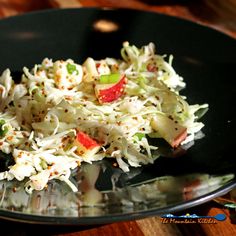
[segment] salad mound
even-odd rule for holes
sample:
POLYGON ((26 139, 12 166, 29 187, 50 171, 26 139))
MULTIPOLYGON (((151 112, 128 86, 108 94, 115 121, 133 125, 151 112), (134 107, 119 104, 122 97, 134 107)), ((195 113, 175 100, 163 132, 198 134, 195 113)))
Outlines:
POLYGON ((182 77, 177 74, 172 66, 173 56, 160 55, 155 52, 155 44, 151 43, 139 48, 124 41, 121 51, 121 59, 117 59, 108 57, 98 61, 89 56, 81 66, 71 59, 54 61, 46 58, 31 69, 24 67, 20 83, 15 83, 8 68, 0 75, 0 152, 7 154, 11 154, 13 159, 5 171, 0 173, 0 179, 11 180, 15 178, 20 181, 27 179, 25 189, 29 194, 34 190, 41 190, 45 188, 50 180, 55 179, 66 182, 73 191, 78 191, 77 187, 70 179, 71 171, 79 166, 84 162, 90 163, 107 158, 112 158, 116 160, 119 167, 125 172, 129 171, 129 166, 136 167, 154 162, 153 151, 159 148, 150 144, 149 138, 162 138, 174 148, 194 140, 196 133, 201 130, 204 124, 198 121, 198 110, 207 109, 208 105, 189 105, 184 97, 180 95, 180 90, 186 86, 182 77))

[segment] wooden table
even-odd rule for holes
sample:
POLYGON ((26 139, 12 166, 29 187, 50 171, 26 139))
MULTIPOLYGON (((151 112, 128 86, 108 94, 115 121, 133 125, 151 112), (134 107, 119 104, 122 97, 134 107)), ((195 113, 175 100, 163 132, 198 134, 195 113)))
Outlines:
MULTIPOLYGON (((9 235, 24 236, 28 235, 81 236, 92 236, 97 235, 101 236, 132 235, 141 236, 145 235, 150 236, 156 235, 165 236, 198 235, 205 236, 203 235, 211 236, 215 235, 226 236, 236 235, 236 222, 231 222, 229 210, 223 207, 214 200, 199 206, 188 210, 182 214, 191 213, 195 213, 199 215, 215 215, 221 213, 226 214, 227 218, 225 221, 214 224, 163 224, 159 217, 152 217, 140 220, 116 223, 105 225, 89 227, 73 226, 51 226, 31 225, 20 223, 0 220, 0 235, 8 236, 9 235)), ((216 5, 212 4, 212 0, 199 0, 195 1, 187 0, 101 0, 43 0, 39 1, 27 0, 0 0, 0 18, 6 17, 40 9, 53 8, 80 7, 102 6, 103 7, 119 7, 132 8, 153 11, 183 18, 207 25, 225 33, 232 37, 236 38, 236 15, 234 19, 232 12, 236 14, 236 7, 233 11, 229 11, 221 5, 223 1, 225 5, 226 1, 215 0, 216 5), (217 3, 219 7, 217 9, 217 3)))

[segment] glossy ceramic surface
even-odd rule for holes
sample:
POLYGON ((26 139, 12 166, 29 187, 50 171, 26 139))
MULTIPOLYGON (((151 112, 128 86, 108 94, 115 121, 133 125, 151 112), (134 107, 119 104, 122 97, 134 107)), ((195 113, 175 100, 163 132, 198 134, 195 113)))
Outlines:
POLYGON ((138 46, 153 42, 157 45, 157 53, 162 54, 174 54, 174 67, 178 73, 184 77, 188 87, 182 93, 188 97, 189 103, 208 103, 210 108, 202 120, 205 124, 203 131, 204 137, 187 146, 172 150, 163 145, 160 151, 162 156, 155 161, 154 165, 133 169, 127 174, 114 167, 111 162, 106 160, 90 165, 82 165, 81 169, 72 176, 80 191, 74 194, 67 186, 58 182, 51 182, 46 191, 34 192, 31 196, 25 193, 23 187, 24 183, 0 181, 0 217, 8 219, 32 223, 63 224, 98 224, 124 220, 128 220, 180 211, 210 200, 215 197, 226 193, 236 186, 235 177, 236 164, 233 149, 234 145, 235 121, 234 111, 236 106, 235 101, 235 69, 236 41, 225 35, 209 28, 176 18, 153 13, 122 9, 82 9, 52 10, 34 13, 10 18, 0 21, 0 71, 10 67, 16 80, 23 66, 31 67, 36 63, 40 63, 43 58, 62 59, 73 58, 76 62, 81 63, 89 56, 99 59, 106 57, 119 57, 120 49, 123 41, 128 41, 138 46), (89 183, 89 189, 83 186, 89 183))

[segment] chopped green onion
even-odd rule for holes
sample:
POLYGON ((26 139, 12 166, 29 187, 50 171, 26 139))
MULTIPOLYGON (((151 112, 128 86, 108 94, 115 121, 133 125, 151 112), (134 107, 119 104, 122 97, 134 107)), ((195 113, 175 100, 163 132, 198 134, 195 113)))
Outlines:
POLYGON ((115 74, 101 75, 100 78, 100 83, 105 84, 113 84, 118 82, 120 78, 120 74, 118 73, 113 73, 115 74))
POLYGON ((5 134, 8 132, 8 128, 6 127, 5 126, 4 130, 2 126, 5 124, 5 120, 0 120, 0 137, 5 136, 5 134))
POLYGON ((66 67, 67 67, 67 70, 69 74, 74 74, 72 73, 76 71, 76 75, 80 74, 79 73, 77 69, 76 70, 76 65, 68 63, 66 67))
POLYGON ((136 133, 134 136, 138 138, 139 142, 140 141, 143 139, 141 138, 145 138, 145 134, 143 133, 136 133))
POLYGON ((0 120, 0 127, 3 127, 1 126, 5 124, 5 120, 0 120))
POLYGON ((40 164, 43 169, 47 169, 48 166, 45 160, 41 160, 40 164))

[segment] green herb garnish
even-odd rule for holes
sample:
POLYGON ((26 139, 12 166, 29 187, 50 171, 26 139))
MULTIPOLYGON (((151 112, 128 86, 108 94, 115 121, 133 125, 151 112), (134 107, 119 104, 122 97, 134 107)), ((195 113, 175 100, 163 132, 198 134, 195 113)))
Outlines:
POLYGON ((68 63, 66 67, 67 67, 67 70, 69 74, 73 74, 75 71, 77 76, 79 73, 77 69, 76 70, 76 65, 68 63))

